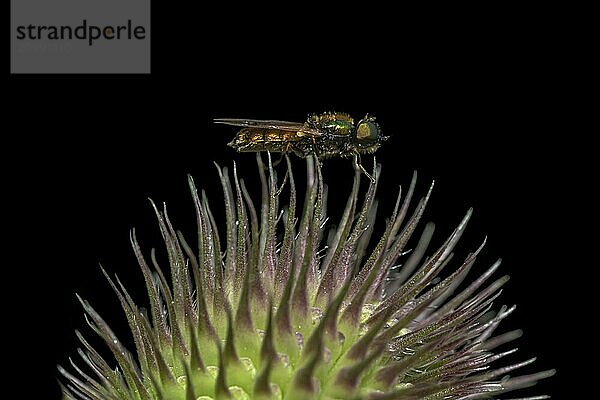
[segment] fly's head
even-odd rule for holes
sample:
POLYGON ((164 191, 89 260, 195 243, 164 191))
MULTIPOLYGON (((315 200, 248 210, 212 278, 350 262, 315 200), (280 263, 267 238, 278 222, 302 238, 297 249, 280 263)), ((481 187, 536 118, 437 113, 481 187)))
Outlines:
POLYGON ((367 115, 356 124, 354 143, 356 150, 360 153, 374 153, 383 143, 389 139, 389 136, 383 136, 380 127, 375 121, 375 117, 367 115))

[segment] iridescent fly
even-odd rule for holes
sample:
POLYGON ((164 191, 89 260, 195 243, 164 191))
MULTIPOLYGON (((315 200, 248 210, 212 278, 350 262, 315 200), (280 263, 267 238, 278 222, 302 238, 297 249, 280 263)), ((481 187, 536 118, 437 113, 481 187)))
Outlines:
POLYGON ((269 120, 235 119, 215 119, 215 123, 224 124, 243 127, 228 145, 232 147, 239 152, 253 152, 266 151, 287 153, 291 152, 304 159, 313 154, 320 158, 339 157, 357 157, 362 154, 375 152, 388 137, 382 136, 381 131, 374 117, 367 115, 356 124, 348 114, 333 112, 326 112, 321 114, 311 114, 304 123, 269 120))

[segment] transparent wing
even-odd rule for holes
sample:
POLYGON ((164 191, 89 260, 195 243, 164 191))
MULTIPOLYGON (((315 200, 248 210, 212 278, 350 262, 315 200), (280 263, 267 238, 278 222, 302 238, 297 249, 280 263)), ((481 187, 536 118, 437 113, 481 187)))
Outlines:
POLYGON ((321 132, 308 126, 304 123, 293 122, 274 120, 261 120, 245 119, 223 118, 214 119, 214 123, 242 127, 266 129, 270 129, 293 132, 301 132, 308 135, 317 136, 323 135, 321 132))

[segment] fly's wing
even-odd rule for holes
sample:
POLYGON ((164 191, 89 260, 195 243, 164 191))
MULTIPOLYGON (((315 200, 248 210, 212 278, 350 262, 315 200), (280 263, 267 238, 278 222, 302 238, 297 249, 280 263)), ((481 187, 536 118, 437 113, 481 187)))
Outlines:
POLYGON ((317 138, 324 134, 305 123, 301 123, 273 120, 231 119, 214 119, 215 123, 241 127, 242 128, 236 135, 229 145, 239 152, 256 152, 260 151, 281 152, 293 152, 302 157, 310 152, 310 144, 317 138))
POLYGON ((235 126, 249 128, 272 130, 276 131, 295 132, 299 138, 306 136, 317 137, 322 136, 321 132, 311 127, 304 123, 290 122, 287 121, 271 120, 236 119, 218 118, 213 120, 215 123, 235 126))

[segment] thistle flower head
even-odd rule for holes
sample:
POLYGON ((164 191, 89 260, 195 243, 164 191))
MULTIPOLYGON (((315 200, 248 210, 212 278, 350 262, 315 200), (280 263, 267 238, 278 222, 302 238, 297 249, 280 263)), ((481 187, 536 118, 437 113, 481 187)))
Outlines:
POLYGON ((307 158, 307 188, 300 203, 290 160, 280 183, 269 159, 267 167, 257 155, 263 201, 258 209, 234 166, 232 176, 226 168, 217 168, 223 189, 226 220, 225 226, 218 225, 204 193, 198 191, 191 177, 189 183, 196 212, 198 238, 189 242, 174 228, 166 212, 154 207, 167 254, 166 263, 153 253, 145 254, 132 231, 131 242, 143 275, 149 299, 148 313, 138 306, 120 281, 103 272, 123 307, 135 344, 135 353, 127 351, 105 321, 86 301, 81 300, 89 325, 106 343, 117 363, 107 361, 77 332, 83 347, 79 353, 86 367, 73 363, 74 374, 59 366, 60 373, 66 378, 63 392, 66 399, 120 400, 295 399, 466 399, 489 398, 527 386, 553 374, 553 370, 509 379, 506 374, 534 360, 503 366, 501 359, 514 351, 495 352, 496 348, 520 336, 518 331, 495 335, 496 328, 515 308, 502 307, 493 312, 493 305, 508 277, 493 278, 500 261, 467 285, 462 285, 485 242, 460 262, 452 261, 452 252, 471 216, 470 209, 447 240, 433 252, 427 250, 434 229, 431 223, 417 230, 432 190, 412 206, 416 175, 405 193, 401 193, 380 237, 372 239, 377 211, 376 192, 380 167, 376 164, 363 199, 359 200, 361 172, 356 168, 353 185, 337 228, 326 230, 327 191, 318 160, 307 158), (409 253, 407 245, 414 232, 421 232, 416 245, 409 253), (456 265, 453 272, 440 275, 448 265, 456 265))

